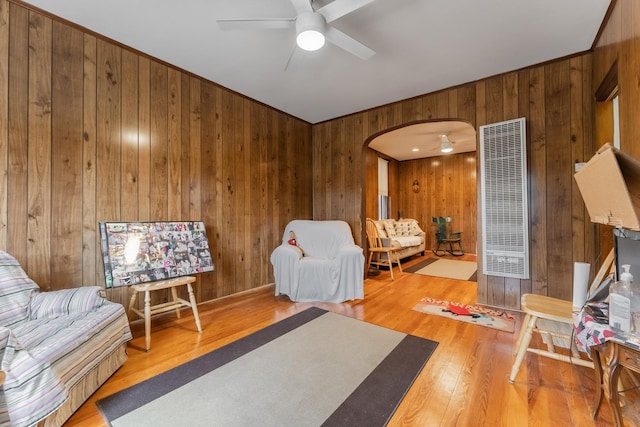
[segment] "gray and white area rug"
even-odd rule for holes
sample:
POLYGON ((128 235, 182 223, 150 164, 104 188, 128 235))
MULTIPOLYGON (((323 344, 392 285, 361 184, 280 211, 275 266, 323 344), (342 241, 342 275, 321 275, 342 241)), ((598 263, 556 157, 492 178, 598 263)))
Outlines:
POLYGON ((97 405, 111 426, 173 426, 178 425, 201 426, 382 426, 386 424, 437 346, 437 342, 402 333, 313 307, 157 376, 98 401, 97 405))

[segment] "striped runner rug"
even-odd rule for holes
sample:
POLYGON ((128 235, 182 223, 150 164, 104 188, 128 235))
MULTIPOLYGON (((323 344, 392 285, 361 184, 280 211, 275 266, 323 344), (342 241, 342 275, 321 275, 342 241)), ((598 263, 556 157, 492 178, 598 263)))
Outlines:
POLYGON ((106 420, 113 426, 151 425, 156 426, 188 425, 193 426, 320 426, 382 426, 386 424, 437 346, 436 342, 381 327, 313 307, 178 367, 96 402, 106 420))

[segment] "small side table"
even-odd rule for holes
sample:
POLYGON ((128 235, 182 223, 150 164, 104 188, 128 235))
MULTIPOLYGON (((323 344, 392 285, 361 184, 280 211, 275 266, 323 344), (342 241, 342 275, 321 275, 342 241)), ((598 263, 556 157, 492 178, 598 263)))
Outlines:
POLYGON ((185 276, 159 281, 132 285, 131 288, 133 292, 129 306, 129 312, 133 312, 145 319, 145 337, 146 351, 150 351, 150 341, 151 315, 166 312, 175 309, 177 317, 180 318, 180 307, 189 307, 192 309, 198 332, 202 332, 196 301, 191 284, 197 279, 192 276, 185 276), (151 305, 150 291, 170 288, 173 301, 168 302, 155 305, 151 305), (134 307, 137 297, 138 292, 144 292, 144 313, 134 307), (179 298, 177 292, 177 287, 187 285, 189 301, 179 298))
POLYGON ((628 421, 633 425, 640 425, 640 401, 634 401, 621 408, 618 387, 622 367, 634 373, 640 373, 640 349, 629 344, 617 336, 598 346, 591 347, 591 353, 595 363, 596 381, 599 386, 596 397, 596 405, 592 415, 595 420, 601 405, 603 395, 610 402, 614 417, 615 426, 623 427, 624 423, 623 419, 628 421))

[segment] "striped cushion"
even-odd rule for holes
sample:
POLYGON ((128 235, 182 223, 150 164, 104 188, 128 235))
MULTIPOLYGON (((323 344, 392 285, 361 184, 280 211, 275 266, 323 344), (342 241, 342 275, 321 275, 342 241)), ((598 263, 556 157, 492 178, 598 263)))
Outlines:
POLYGON ((54 318, 59 316, 92 311, 103 305, 105 300, 100 294, 100 288, 97 286, 92 286, 70 289, 65 289, 57 291, 43 292, 34 295, 31 304, 31 319, 50 318, 54 318))
POLYGON ((0 326, 10 326, 22 323, 29 318, 29 304, 32 294, 39 289, 36 283, 29 278, 21 267, 17 260, 6 252, 0 251, 0 326))
MULTIPOLYGON (((0 425, 8 425, 9 418, 12 425, 29 425, 37 422, 61 405, 67 399, 67 390, 71 388, 120 344, 132 339, 127 318, 122 305, 107 301, 96 310, 89 312, 79 312, 54 318, 42 318, 25 322, 13 330, 8 336, 2 365, 8 373, 3 387, 5 400, 0 399, 0 425)), ((0 340, 2 337, 2 328, 0 328, 0 340)))

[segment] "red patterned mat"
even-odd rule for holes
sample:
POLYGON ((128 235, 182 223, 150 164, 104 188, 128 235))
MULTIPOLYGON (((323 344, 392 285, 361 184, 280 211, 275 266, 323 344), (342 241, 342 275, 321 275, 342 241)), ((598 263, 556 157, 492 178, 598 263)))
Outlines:
POLYGON ((507 312, 482 306, 472 305, 468 305, 459 303, 428 298, 424 298, 412 309, 419 312, 441 316, 456 320, 479 325, 513 333, 515 328, 515 318, 507 312))

